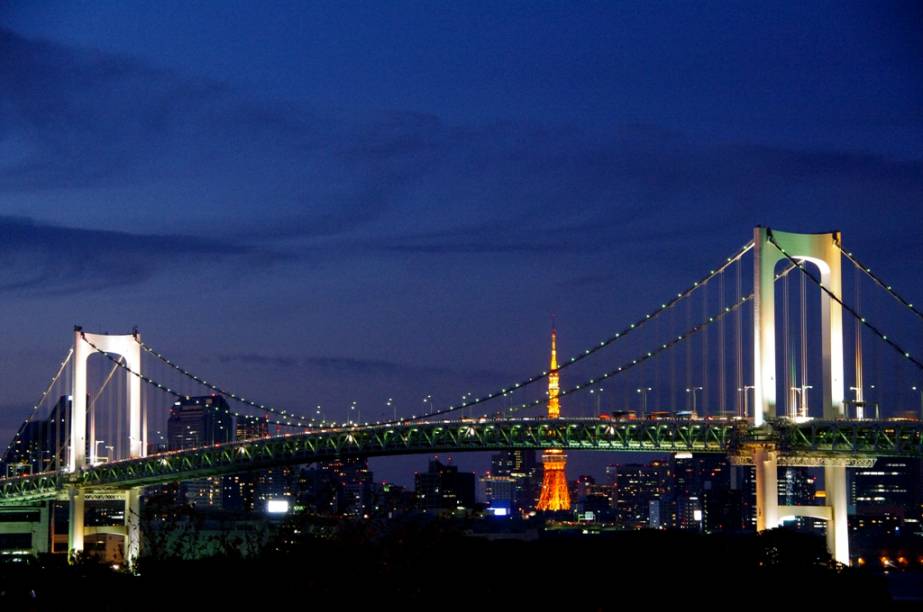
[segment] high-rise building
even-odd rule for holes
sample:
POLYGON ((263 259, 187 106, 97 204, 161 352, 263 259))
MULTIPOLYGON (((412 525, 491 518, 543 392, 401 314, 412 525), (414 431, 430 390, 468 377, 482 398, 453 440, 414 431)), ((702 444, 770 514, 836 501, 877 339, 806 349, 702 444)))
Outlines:
POLYGON ((671 491, 672 475, 669 462, 656 460, 648 464, 609 465, 605 470, 613 489, 613 503, 616 513, 616 521, 623 527, 628 529, 659 528, 663 525, 661 515, 663 504, 671 491))
POLYGON ((35 419, 23 424, 3 458, 3 465, 8 475, 23 473, 33 473, 51 470, 57 465, 63 465, 67 460, 67 447, 69 443, 67 429, 70 416, 72 400, 71 396, 61 396, 46 419, 35 419))
POLYGON ((474 473, 459 472, 457 466, 444 464, 435 458, 429 462, 428 472, 415 474, 415 491, 419 508, 426 512, 441 513, 453 513, 459 510, 470 510, 476 503, 476 478, 474 473))
POLYGON ((167 428, 168 444, 170 450, 177 450, 193 448, 227 442, 234 439, 234 425, 229 406, 222 396, 201 396, 199 397, 189 397, 176 401, 170 411, 167 428))
POLYGON ((507 451, 502 451, 491 456, 491 469, 489 474, 483 482, 488 503, 492 500, 488 490, 489 483, 485 480, 492 478, 498 479, 497 484, 498 490, 504 490, 506 479, 511 481, 512 491, 509 497, 508 509, 519 514, 526 514, 534 509, 539 498, 541 481, 541 464, 537 461, 535 451, 531 449, 516 449, 507 451))
MULTIPOLYGON (((274 472, 278 472, 281 468, 245 472, 223 477, 223 484, 224 492, 223 497, 224 509, 248 513, 261 510, 260 484, 273 480, 274 472)), ((269 425, 264 419, 257 419, 237 418, 235 424, 235 439, 239 441, 269 437, 269 425)))
POLYGON ((488 473, 480 479, 484 492, 484 499, 491 508, 496 509, 504 509, 506 513, 512 514, 516 507, 515 495, 516 491, 516 482, 513 477, 495 475, 488 473))
POLYGON ((609 522, 616 518, 614 491, 614 486, 606 483, 597 483, 593 477, 588 475, 580 475, 574 483, 572 498, 576 500, 575 508, 581 520, 591 520, 609 522))
MULTIPOLYGON (((347 517, 366 517, 372 515, 376 502, 373 475, 369 470, 367 457, 344 457, 320 463, 302 471, 299 477, 299 501, 309 512, 347 517)), ((288 492, 281 492, 283 496, 288 496, 288 492)))
POLYGON ((724 455, 678 453, 672 457, 671 468, 673 476, 672 506, 671 510, 673 525, 678 528, 699 530, 711 532, 716 531, 736 530, 742 521, 741 516, 743 506, 741 493, 731 486, 730 463, 724 455))
POLYGON ((854 514, 849 524, 860 535, 899 535, 919 530, 923 500, 921 493, 921 460, 908 458, 879 458, 871 468, 862 468, 848 471, 849 482, 848 489, 849 505, 854 514))
MULTIPOLYGON (((229 406, 222 396, 210 396, 187 397, 174 403, 171 409, 167 427, 167 437, 170 450, 188 449, 233 441, 235 432, 229 406)), ((192 505, 197 508, 223 508, 225 495, 231 493, 232 489, 224 487, 223 477, 211 477, 185 481, 178 487, 180 501, 192 505)))
MULTIPOLYGON (((540 498, 537 507, 538 511, 562 511, 570 509, 571 503, 566 474, 566 455, 562 449, 549 449, 542 454, 543 472, 543 478, 540 498)), ((548 399, 547 406, 549 419, 556 419, 560 417, 559 386, 559 373, 556 355, 556 331, 553 327, 551 341, 551 357, 548 378, 548 399)))

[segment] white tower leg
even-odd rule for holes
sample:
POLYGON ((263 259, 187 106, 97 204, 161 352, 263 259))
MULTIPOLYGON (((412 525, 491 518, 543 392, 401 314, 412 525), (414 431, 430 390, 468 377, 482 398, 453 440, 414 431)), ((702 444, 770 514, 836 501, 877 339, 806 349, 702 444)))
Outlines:
POLYGON ((849 549, 847 505, 847 493, 846 466, 825 466, 824 472, 826 495, 826 505, 831 508, 831 517, 827 524, 826 537, 828 550, 835 560, 846 565, 850 564, 849 549))
POLYGON ((753 451, 756 481, 757 527, 758 532, 777 527, 779 523, 778 506, 778 488, 777 451, 763 447, 759 447, 753 451))
POLYGON ((84 549, 84 520, 85 504, 84 493, 82 489, 71 486, 68 491, 69 495, 69 520, 68 543, 68 556, 70 557, 77 553, 82 553, 84 549))
POLYGON ((129 567, 133 569, 140 553, 140 499, 141 487, 134 487, 125 493, 125 523, 126 533, 124 549, 125 551, 125 559, 129 567))

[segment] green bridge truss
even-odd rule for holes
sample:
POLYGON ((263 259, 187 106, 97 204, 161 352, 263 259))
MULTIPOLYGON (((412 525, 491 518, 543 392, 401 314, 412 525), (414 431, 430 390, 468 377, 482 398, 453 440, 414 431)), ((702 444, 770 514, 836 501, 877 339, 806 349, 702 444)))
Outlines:
POLYGON ((516 449, 556 449, 587 451, 745 454, 749 444, 772 444, 782 455, 841 458, 857 457, 904 456, 923 457, 923 423, 916 421, 813 421, 801 424, 777 421, 758 429, 741 420, 692 420, 682 419, 615 421, 592 419, 513 419, 507 420, 422 422, 334 429, 243 441, 155 455, 85 468, 77 473, 47 473, 0 480, 0 506, 56 498, 69 486, 101 490, 122 489, 290 465, 305 464, 351 456, 379 456, 516 449))

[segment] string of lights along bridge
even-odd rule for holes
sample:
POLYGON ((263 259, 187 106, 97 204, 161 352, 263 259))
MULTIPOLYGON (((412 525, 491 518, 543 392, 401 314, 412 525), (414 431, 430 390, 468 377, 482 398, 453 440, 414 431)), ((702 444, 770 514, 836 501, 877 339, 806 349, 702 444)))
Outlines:
POLYGON ((136 329, 127 334, 92 333, 77 326, 60 362, 48 365, 53 374, 1 455, 0 510, 30 508, 32 516, 47 516, 50 503, 68 502, 68 551, 84 550, 86 500, 104 498, 124 501, 124 553, 131 564, 141 549, 138 519, 143 487, 204 477, 344 458, 525 448, 542 451, 544 474, 537 510, 551 512, 571 508, 566 473, 568 453, 581 451, 616 452, 712 453, 727 455, 733 465, 753 471, 756 487, 756 528, 761 531, 779 526, 783 516, 809 516, 826 522, 827 545, 835 560, 850 563, 846 510, 846 471, 888 456, 923 457, 923 363, 898 331, 919 326, 923 316, 911 300, 844 248, 839 232, 809 234, 785 232, 757 226, 752 239, 681 290, 665 295, 649 310, 571 356, 558 359, 557 331, 552 329, 550 366, 487 392, 436 408, 439 392, 426 395, 429 410, 406 409, 389 398, 384 420, 363 422, 353 402, 345 418, 325 417, 319 405, 288 409, 255 400, 182 366, 147 344, 136 329), (822 468, 826 495, 822 506, 779 505, 777 481, 779 465, 822 468), (215 432, 183 428, 184 417, 210 412, 215 432), (893 323, 907 317, 910 327, 893 323))

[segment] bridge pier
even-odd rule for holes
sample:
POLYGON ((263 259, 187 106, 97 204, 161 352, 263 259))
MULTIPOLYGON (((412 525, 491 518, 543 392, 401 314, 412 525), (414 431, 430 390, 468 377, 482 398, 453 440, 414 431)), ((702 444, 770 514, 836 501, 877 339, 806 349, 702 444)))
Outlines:
MULTIPOLYGON (((29 552, 34 555, 49 552, 51 510, 49 502, 40 502, 35 504, 4 507, 0 508, 0 535, 23 536, 29 535, 29 552)), ((26 548, 16 543, 11 543, 2 553, 22 553, 26 548)))
POLYGON ((819 463, 815 461, 800 462, 799 465, 819 467, 823 465, 826 496, 825 506, 779 506, 778 501, 778 477, 779 451, 771 445, 758 445, 749 450, 755 470, 756 490, 756 525, 758 533, 781 526, 783 517, 806 516, 826 521, 826 536, 827 550, 836 561, 845 565, 850 565, 848 533, 847 494, 846 472, 848 460, 825 460, 819 463))
POLYGON ((826 506, 830 508, 830 517, 827 522, 826 537, 828 550, 835 560, 846 565, 850 563, 849 551, 847 505, 847 488, 846 465, 826 465, 824 469, 824 473, 826 496, 826 506))
POLYGON ((140 499, 141 487, 133 487, 125 492, 125 499, 124 522, 125 528, 124 557, 127 564, 130 569, 134 570, 138 558, 140 553, 140 499))
POLYGON ((68 544, 68 559, 72 562, 75 554, 82 553, 84 549, 84 528, 85 506, 85 497, 83 489, 73 486, 68 487, 69 503, 68 544))
POLYGON ((759 532, 779 526, 778 502, 778 451, 773 448, 765 446, 759 446, 753 450, 753 460, 755 469, 757 521, 756 527, 759 532))

